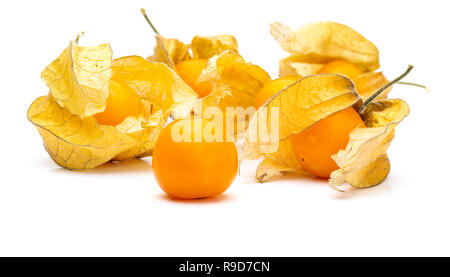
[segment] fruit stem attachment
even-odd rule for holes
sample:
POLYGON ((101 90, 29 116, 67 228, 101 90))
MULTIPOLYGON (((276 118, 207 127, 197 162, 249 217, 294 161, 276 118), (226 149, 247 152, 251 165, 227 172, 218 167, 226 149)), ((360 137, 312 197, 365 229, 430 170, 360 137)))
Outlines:
POLYGON ((152 23, 151 22, 148 17, 146 12, 144 8, 141 8, 141 12, 144 17, 150 26, 153 30, 155 34, 159 34, 159 33, 152 23))
POLYGON ((431 90, 427 87, 423 85, 415 83, 409 82, 397 82, 397 84, 399 84, 413 86, 419 87, 424 89, 428 91, 429 93, 430 91, 431 90))
POLYGON ((402 74, 393 80, 389 82, 380 88, 374 93, 365 100, 359 110, 359 114, 362 114, 366 107, 378 96, 384 91, 388 88, 396 83, 402 79, 409 74, 413 67, 412 65, 409 65, 406 71, 402 74))
POLYGON ((84 31, 82 31, 78 33, 76 37, 75 42, 78 44, 80 38, 84 36, 85 32, 84 34, 84 31))

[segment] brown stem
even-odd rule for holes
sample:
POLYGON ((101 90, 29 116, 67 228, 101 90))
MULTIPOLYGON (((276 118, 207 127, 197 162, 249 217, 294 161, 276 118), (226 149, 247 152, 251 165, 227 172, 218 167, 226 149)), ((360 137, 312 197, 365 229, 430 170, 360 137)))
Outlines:
POLYGON ((359 114, 362 114, 366 107, 378 96, 384 91, 388 88, 402 79, 409 74, 409 72, 413 69, 413 65, 409 65, 406 71, 402 74, 393 80, 389 82, 380 88, 374 93, 365 100, 359 110, 359 114))
POLYGON ((150 26, 153 30, 155 34, 159 34, 159 33, 152 23, 151 22, 148 17, 144 8, 141 8, 141 12, 144 17, 150 26))
POLYGON ((84 31, 82 31, 78 33, 76 38, 75 41, 78 45, 79 40, 83 35, 84 37, 84 31))

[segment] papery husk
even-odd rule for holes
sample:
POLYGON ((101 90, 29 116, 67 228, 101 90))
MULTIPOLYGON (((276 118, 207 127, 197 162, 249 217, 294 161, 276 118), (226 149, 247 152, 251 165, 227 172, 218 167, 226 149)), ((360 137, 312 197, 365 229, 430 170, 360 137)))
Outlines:
POLYGON ((368 72, 373 71, 379 68, 379 52, 375 45, 353 29, 345 25, 334 22, 316 22, 307 24, 294 31, 288 27, 278 22, 273 22, 270 27, 271 34, 280 44, 283 49, 295 56, 295 62, 307 63, 324 64, 334 60, 343 59, 348 61, 361 68, 362 72, 368 72))
POLYGON ((263 162, 258 166, 256 180, 261 181, 266 181, 280 172, 293 171, 300 171, 301 168, 292 150, 289 139, 291 135, 299 133, 321 120, 339 111, 352 106, 360 105, 360 99, 351 80, 343 76, 332 74, 323 74, 305 77, 277 93, 262 106, 258 110, 250 122, 250 126, 258 126, 258 121, 267 125, 267 130, 271 133, 272 120, 278 125, 278 139, 267 139, 267 135, 258 133, 258 129, 254 128, 248 130, 244 146, 244 154, 246 158, 254 159, 264 157, 263 162))
POLYGON ((71 46, 62 52, 59 58, 47 67, 42 74, 50 89, 49 95, 37 98, 31 105, 27 114, 28 118, 36 127, 43 139, 45 148, 53 160, 62 167, 70 169, 80 170, 93 168, 112 160, 122 160, 147 156, 152 154, 155 140, 163 127, 169 115, 189 114, 197 98, 197 94, 171 69, 167 65, 157 62, 150 62, 138 56, 123 57, 112 61, 109 46, 103 45, 90 47, 80 47, 72 41, 71 46), (107 87, 111 78, 119 82, 126 84, 138 93, 141 98, 142 105, 138 115, 125 118, 121 123, 115 126, 99 124, 93 115, 104 110, 109 91, 103 92, 100 88, 107 87), (62 98, 67 91, 72 92, 64 99, 62 98))
POLYGON ((388 175, 390 168, 390 164, 386 154, 388 148, 394 137, 394 132, 396 127, 409 113, 409 107, 405 101, 398 99, 386 99, 373 102, 366 107, 362 115, 367 128, 357 128, 351 132, 349 141, 345 150, 340 151, 332 157, 340 168, 332 173, 330 177, 329 183, 331 187, 337 190, 346 182, 355 187, 362 188, 374 186, 382 182, 388 175))

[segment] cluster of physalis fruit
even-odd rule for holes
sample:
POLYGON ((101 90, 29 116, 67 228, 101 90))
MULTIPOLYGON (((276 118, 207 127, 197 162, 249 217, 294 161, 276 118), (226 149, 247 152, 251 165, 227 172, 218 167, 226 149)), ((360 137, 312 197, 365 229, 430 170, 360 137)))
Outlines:
POLYGON ((48 95, 40 97, 33 102, 28 111, 28 118, 36 126, 44 141, 45 148, 53 160, 60 166, 75 170, 90 169, 110 161, 118 161, 152 155, 153 173, 160 187, 168 194, 176 198, 191 199, 215 196, 225 191, 236 177, 240 159, 262 159, 256 171, 256 179, 262 183, 280 172, 301 172, 329 180, 330 187, 340 190, 344 183, 360 188, 373 186, 382 182, 389 173, 390 163, 385 152, 393 138, 394 129, 409 112, 408 105, 403 100, 386 98, 391 86, 407 75, 412 68, 390 82, 379 71, 379 52, 371 42, 349 27, 333 22, 310 23, 294 31, 278 22, 271 25, 271 33, 290 56, 280 61, 280 77, 273 80, 261 67, 248 63, 240 56, 235 38, 229 35, 207 37, 195 36, 189 45, 175 39, 166 39, 158 33, 142 9, 145 18, 156 33, 156 46, 151 57, 130 56, 113 59, 109 44, 88 47, 78 46, 78 36, 41 74, 50 91, 48 95), (224 112, 229 107, 255 108, 255 114, 245 119, 244 131, 235 126, 232 132, 232 139, 209 140, 204 137, 207 132, 218 133, 224 139, 223 128, 194 108, 200 104, 202 110, 212 106, 224 112), (264 139, 260 132, 253 141, 245 130, 259 116, 275 118, 272 108, 278 108, 276 116, 278 131, 276 141, 264 139), (234 141, 239 138, 243 140, 243 148, 238 152, 234 141), (182 131, 185 140, 175 138, 182 131))

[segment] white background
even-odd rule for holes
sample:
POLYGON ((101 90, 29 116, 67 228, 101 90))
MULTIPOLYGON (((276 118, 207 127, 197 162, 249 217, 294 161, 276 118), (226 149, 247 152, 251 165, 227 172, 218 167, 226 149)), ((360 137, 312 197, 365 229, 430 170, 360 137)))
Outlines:
POLYGON ((171 1, 91 1, 3 1, 0 5, 0 109, 1 143, 0 164, 0 255, 4 256, 104 256, 214 256, 316 256, 450 255, 450 207, 448 106, 449 100, 449 7, 446 1, 171 1), (234 34, 238 40, 241 53, 245 59, 266 69, 273 78, 277 76, 278 60, 286 55, 269 33, 269 23, 277 20, 294 28, 312 21, 333 20, 351 26, 375 43, 380 50, 382 71, 391 79, 403 71, 410 62, 416 67, 406 80, 429 85, 431 93, 412 87, 396 86, 390 96, 404 98, 410 105, 412 114, 397 128, 396 137, 389 150, 392 166, 391 174, 382 185, 369 189, 340 193, 331 190, 325 182, 289 175, 264 184, 256 183, 253 178, 257 163, 251 162, 242 163, 240 174, 230 189, 220 198, 194 201, 173 201, 164 195, 152 177, 151 158, 103 166, 87 172, 70 172, 55 165, 44 150, 40 136, 26 117, 26 110, 34 99, 48 92, 39 74, 68 44, 81 29, 87 32, 80 42, 87 45, 110 41, 115 57, 134 54, 146 57, 151 54, 155 43, 152 32, 140 14, 140 7, 145 8, 160 32, 167 37, 177 37, 187 42, 195 35, 234 34))

